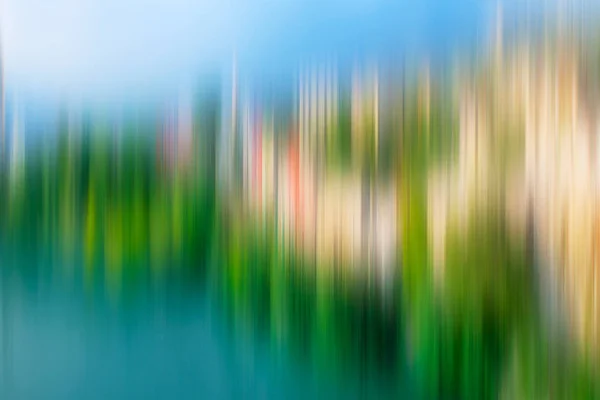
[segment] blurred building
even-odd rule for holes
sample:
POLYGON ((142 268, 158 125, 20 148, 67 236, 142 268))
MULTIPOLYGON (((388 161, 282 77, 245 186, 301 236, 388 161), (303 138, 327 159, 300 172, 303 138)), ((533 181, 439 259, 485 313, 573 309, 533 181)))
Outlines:
POLYGON ((315 161, 324 159, 328 144, 331 140, 332 135, 338 134, 339 95, 338 74, 333 63, 319 65, 313 65, 302 69, 300 73, 297 92, 297 102, 296 107, 301 158, 309 158, 315 161))
POLYGON ((351 101, 351 119, 352 153, 354 158, 359 165, 376 163, 378 155, 379 123, 379 72, 377 66, 369 66, 363 69, 356 67, 353 72, 352 78, 351 101))
POLYGON ((193 141, 193 109, 192 96, 186 93, 182 93, 177 100, 176 104, 169 106, 165 112, 158 139, 159 156, 163 165, 169 169, 173 170, 184 171, 190 166, 194 150, 193 141))

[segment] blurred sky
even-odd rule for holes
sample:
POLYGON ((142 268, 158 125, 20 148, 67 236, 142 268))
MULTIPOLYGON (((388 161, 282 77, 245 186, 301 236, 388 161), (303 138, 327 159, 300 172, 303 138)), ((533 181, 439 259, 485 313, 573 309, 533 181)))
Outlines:
POLYGON ((1 31, 6 74, 10 83, 42 91, 93 93, 184 85, 203 72, 221 71, 230 65, 234 53, 242 67, 257 71, 277 70, 296 65, 301 61, 332 56, 351 58, 372 54, 391 54, 417 49, 434 51, 487 35, 498 2, 484 0, 214 0, 2 0, 1 31))

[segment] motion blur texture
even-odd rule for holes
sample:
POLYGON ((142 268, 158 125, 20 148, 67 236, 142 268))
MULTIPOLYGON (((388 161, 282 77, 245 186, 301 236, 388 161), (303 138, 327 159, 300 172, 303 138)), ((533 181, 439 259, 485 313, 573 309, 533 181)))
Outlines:
POLYGON ((406 56, 389 60, 358 58, 351 64, 331 59, 300 63, 284 84, 253 84, 236 61, 216 79, 208 79, 167 99, 121 109, 70 101, 55 107, 35 107, 2 89, 2 132, 0 148, 0 398, 467 398, 598 398, 600 350, 600 139, 600 51, 597 28, 566 12, 537 24, 504 24, 499 7, 491 39, 442 60, 406 56))

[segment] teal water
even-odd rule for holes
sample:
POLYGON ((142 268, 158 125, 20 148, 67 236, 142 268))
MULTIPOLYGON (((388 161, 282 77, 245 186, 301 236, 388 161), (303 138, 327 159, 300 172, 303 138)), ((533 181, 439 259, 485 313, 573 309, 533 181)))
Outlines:
POLYGON ((5 251, 2 256, 0 377, 2 398, 12 399, 119 398, 360 398, 390 395, 401 389, 391 380, 368 377, 368 370, 356 375, 321 376, 310 368, 310 364, 274 347, 268 340, 268 336, 256 331, 251 322, 246 329, 237 329, 223 308, 202 282, 184 272, 173 272, 159 279, 148 276, 138 278, 122 293, 111 293, 100 279, 86 282, 81 272, 83 266, 71 261, 60 262, 48 257, 34 257, 19 255, 8 259, 5 251))

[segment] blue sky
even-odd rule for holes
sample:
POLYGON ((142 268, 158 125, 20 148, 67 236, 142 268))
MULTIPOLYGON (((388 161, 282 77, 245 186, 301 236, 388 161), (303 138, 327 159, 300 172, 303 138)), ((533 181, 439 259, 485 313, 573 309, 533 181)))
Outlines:
POLYGON ((77 92, 93 92, 150 88, 185 84, 204 71, 217 71, 231 64, 232 55, 236 54, 241 66, 261 70, 284 68, 308 59, 329 56, 360 56, 364 54, 448 47, 467 39, 485 35, 496 3, 484 0, 240 0, 2 0, 1 29, 6 72, 9 82, 42 91, 77 92))

